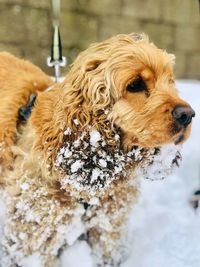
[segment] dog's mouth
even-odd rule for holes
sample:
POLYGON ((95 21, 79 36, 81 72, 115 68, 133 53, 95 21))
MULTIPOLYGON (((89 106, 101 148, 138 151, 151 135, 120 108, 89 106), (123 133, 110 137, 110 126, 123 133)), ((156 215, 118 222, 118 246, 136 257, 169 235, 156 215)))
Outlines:
POLYGON ((173 143, 176 145, 182 144, 186 140, 189 135, 190 130, 188 126, 192 124, 189 124, 189 125, 185 127, 186 126, 182 126, 182 127, 176 124, 173 124, 172 128, 171 133, 173 137, 173 143))
POLYGON ((179 135, 179 137, 175 140, 174 144, 176 145, 180 144, 184 141, 185 137, 184 134, 183 134, 179 135))

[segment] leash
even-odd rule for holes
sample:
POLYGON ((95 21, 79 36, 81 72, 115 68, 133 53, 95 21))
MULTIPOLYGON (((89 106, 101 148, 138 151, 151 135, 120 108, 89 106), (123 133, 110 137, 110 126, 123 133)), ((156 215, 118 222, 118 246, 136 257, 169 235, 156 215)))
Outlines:
MULTIPOLYGON (((60 74, 60 69, 61 67, 65 67, 67 63, 67 61, 66 57, 63 57, 62 54, 61 35, 60 37, 59 25, 60 5, 60 0, 51 0, 52 10, 52 15, 53 35, 51 49, 51 54, 52 55, 47 58, 47 65, 52 68, 53 67, 54 68, 55 78, 55 82, 59 82, 60 74)), ((35 103, 37 95, 36 93, 32 94, 31 95, 28 102, 25 106, 20 107, 18 111, 18 119, 17 126, 21 123, 25 123, 31 115, 32 109, 35 103)), ((47 89, 47 91, 51 89, 51 87, 47 89)))
POLYGON ((47 66, 52 68, 53 67, 54 68, 55 82, 59 82, 60 74, 61 73, 60 69, 61 67, 65 67, 67 63, 67 61, 66 57, 63 57, 62 54, 62 50, 61 37, 59 29, 59 25, 60 5, 60 0, 51 0, 52 14, 52 19, 53 33, 51 49, 51 57, 50 55, 47 59, 47 66))

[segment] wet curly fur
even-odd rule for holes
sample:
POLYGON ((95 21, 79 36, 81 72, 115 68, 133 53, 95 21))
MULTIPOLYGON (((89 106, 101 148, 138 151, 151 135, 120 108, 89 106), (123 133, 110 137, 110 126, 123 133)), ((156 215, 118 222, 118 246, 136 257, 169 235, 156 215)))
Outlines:
POLYGON ((182 142, 188 138, 191 125, 181 129, 172 117, 172 110, 177 106, 190 106, 179 97, 176 89, 173 71, 174 56, 159 49, 144 35, 132 34, 128 35, 118 35, 103 42, 92 45, 77 57, 64 81, 58 84, 53 84, 52 80, 40 70, 29 62, 18 59, 7 53, 0 53, 0 159, 1 169, 0 178, 7 205, 7 218, 5 223, 3 243, 5 266, 22 266, 27 257, 35 253, 41 261, 40 266, 55 266, 58 256, 66 245, 75 242, 69 239, 71 226, 82 225, 78 231, 76 238, 83 232, 95 255, 99 266, 105 266, 109 264, 116 267, 121 262, 123 251, 122 241, 123 237, 122 231, 131 208, 138 196, 138 185, 134 182, 136 176, 134 169, 152 154, 156 154, 155 147, 182 142), (27 104, 30 94, 37 92, 37 99, 30 118, 26 124, 18 124, 18 109, 27 104), (90 174, 93 178, 92 170, 98 166, 100 172, 110 168, 109 176, 113 176, 109 183, 105 186, 92 187, 90 174), (83 171, 78 173, 76 184, 70 177, 75 173, 72 169, 72 164, 76 162, 79 156, 82 161, 81 166, 83 171), (129 85, 136 81, 140 88, 134 92, 127 89, 129 85), (99 138, 91 144, 91 131, 99 138), (121 159, 121 170, 115 171, 121 159), (71 158, 67 162, 66 149, 71 158), (143 156, 136 160, 136 152, 143 156), (84 163, 87 159, 92 161, 90 165, 84 163), (51 90, 45 91, 48 87, 53 85, 51 90), (69 154, 69 150, 73 150, 73 154, 69 154), (94 159, 95 154, 100 156, 94 159), (87 173, 86 168, 91 168, 87 173), (83 178, 88 180, 83 183, 83 178))

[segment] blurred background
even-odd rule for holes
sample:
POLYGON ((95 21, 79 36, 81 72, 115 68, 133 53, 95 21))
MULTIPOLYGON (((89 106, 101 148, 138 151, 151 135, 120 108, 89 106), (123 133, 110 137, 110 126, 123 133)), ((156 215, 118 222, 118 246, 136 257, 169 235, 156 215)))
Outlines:
MULTIPOLYGON (((177 78, 200 79, 200 30, 199 7, 198 0, 62 0, 60 24, 61 22, 61 30, 63 49, 63 55, 67 57, 70 64, 78 53, 90 44, 94 42, 103 40, 111 36, 119 33, 144 32, 148 34, 150 38, 157 46, 175 54, 177 59, 175 69, 177 78)), ((18 56, 28 59, 39 66, 50 74, 50 69, 46 66, 46 58, 50 53, 51 36, 52 34, 50 10, 50 0, 0 0, 0 51, 6 50, 18 56)))

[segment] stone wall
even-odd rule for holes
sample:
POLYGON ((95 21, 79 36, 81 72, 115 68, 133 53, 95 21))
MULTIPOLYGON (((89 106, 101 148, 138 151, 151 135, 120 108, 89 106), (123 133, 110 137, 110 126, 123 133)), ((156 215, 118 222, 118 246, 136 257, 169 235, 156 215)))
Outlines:
MULTIPOLYGON (((175 70, 177 77, 182 78, 200 79, 200 17, 199 13, 198 0, 61 0, 62 4, 61 15, 61 31, 64 54, 70 63, 78 53, 89 45, 90 43, 101 40, 118 33, 143 32, 147 33, 155 44, 171 53, 175 53, 177 59, 175 70)), ((6 50, 16 55, 30 60, 41 67, 46 71, 51 72, 46 66, 46 57, 50 54, 51 32, 50 5, 50 0, 0 0, 0 50, 6 50)))

